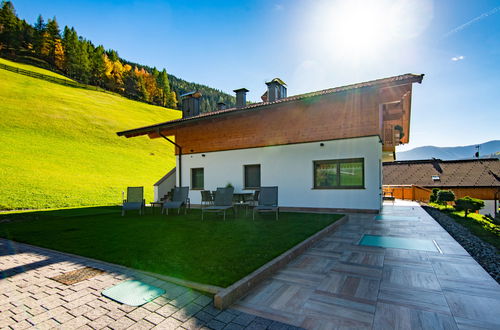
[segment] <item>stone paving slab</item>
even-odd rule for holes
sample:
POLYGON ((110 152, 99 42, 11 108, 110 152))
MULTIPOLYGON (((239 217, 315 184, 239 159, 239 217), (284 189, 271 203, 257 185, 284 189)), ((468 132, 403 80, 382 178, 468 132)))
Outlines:
POLYGON ((244 312, 310 329, 500 329, 500 285, 431 217, 415 202, 398 202, 384 205, 382 214, 394 217, 404 216, 406 220, 374 220, 374 215, 360 214, 350 214, 349 221, 334 232, 317 243, 231 307, 244 312), (443 253, 357 245, 364 234, 434 240, 441 249, 443 253))
POLYGON ((299 329, 278 321, 263 318, 233 309, 221 311, 213 307, 212 298, 188 288, 171 283, 165 282, 132 270, 88 259, 0 239, 0 329, 26 329, 30 328, 45 329, 299 329), (100 294, 102 290, 128 279, 137 279, 163 288, 168 292, 148 303, 138 307, 127 306, 108 299, 100 294), (49 278, 83 267, 93 267, 105 272, 89 279, 70 285, 64 285, 49 278))

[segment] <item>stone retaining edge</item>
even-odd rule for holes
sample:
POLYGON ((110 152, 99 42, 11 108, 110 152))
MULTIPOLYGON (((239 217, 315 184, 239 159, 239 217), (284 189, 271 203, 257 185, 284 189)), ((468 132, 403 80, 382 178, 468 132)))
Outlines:
POLYGON ((214 299, 214 306, 222 310, 228 307, 278 270, 288 264, 291 260, 295 258, 318 241, 348 221, 349 217, 350 216, 346 215, 302 242, 270 261, 253 272, 224 289, 215 294, 214 299))

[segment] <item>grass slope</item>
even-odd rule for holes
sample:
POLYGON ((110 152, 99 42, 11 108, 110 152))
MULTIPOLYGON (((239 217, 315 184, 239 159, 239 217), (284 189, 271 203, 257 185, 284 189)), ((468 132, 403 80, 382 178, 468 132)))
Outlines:
MULTIPOLYGON (((27 208, 41 208, 116 204, 121 202, 121 193, 128 186, 145 186, 146 199, 151 201, 153 193, 152 184, 176 165, 172 146, 165 142, 141 137, 131 139, 115 136, 117 131, 174 119, 180 117, 180 112, 133 101, 116 95, 60 85, 0 69, 0 209, 27 208)), ((35 71, 51 71, 30 67, 35 71)), ((30 65, 17 65, 27 69, 30 65)))
POLYGON ((278 221, 274 220, 274 214, 257 215, 253 222, 250 214, 245 218, 242 211, 235 217, 230 213, 225 222, 221 215, 209 214, 205 216, 205 220, 201 221, 201 211, 192 209, 186 214, 152 215, 150 210, 143 216, 138 216, 136 212, 130 212, 124 217, 120 216, 120 207, 87 208, 0 215, 0 236, 17 241, 89 257, 130 267, 203 283, 225 287, 233 283, 328 225, 342 217, 342 215, 293 213, 282 212, 278 221))
POLYGON ((34 66, 29 65, 15 62, 2 58, 0 58, 0 64, 3 64, 34 72, 38 73, 43 74, 57 78, 64 79, 69 81, 73 81, 73 80, 63 75, 56 73, 52 71, 41 68, 34 66))

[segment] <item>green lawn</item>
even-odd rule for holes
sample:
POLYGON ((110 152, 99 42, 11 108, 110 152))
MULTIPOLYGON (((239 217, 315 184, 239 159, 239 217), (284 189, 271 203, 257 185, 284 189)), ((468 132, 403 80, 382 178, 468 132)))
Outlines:
POLYGON ((462 211, 455 211, 453 206, 446 205, 446 206, 433 203, 429 203, 429 205, 438 209, 446 213, 452 217, 455 221, 469 229, 473 234, 485 241, 500 249, 500 225, 495 224, 491 222, 484 216, 480 214, 474 213, 469 213, 466 219, 464 216, 466 212, 462 211))
POLYGON ((37 212, 4 214, 0 216, 0 236, 17 241, 94 258, 139 269, 202 283, 225 287, 233 283, 341 217, 336 215, 293 213, 281 213, 279 221, 274 220, 274 214, 261 214, 253 222, 250 215, 237 217, 228 216, 226 221, 216 214, 208 214, 202 222, 200 210, 192 210, 186 215, 151 215, 149 209, 146 216, 138 216, 136 212, 121 218, 119 207, 98 207, 37 212))
MULTIPOLYGON (((174 148, 162 139, 151 140, 146 137, 128 139, 116 136, 115 132, 179 118, 181 112, 130 100, 113 94, 64 86, 0 69, 0 108, 1 112, 0 127, 0 209, 45 208, 121 204, 121 193, 128 186, 145 186, 146 200, 151 201, 153 197, 153 184, 175 166, 174 148)), ((19 64, 25 69, 36 71, 45 70, 19 64)))

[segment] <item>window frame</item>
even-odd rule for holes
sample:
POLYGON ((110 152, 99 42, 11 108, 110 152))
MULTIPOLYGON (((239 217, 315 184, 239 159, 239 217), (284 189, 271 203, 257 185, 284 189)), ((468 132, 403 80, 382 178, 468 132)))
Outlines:
POLYGON ((190 171, 190 182, 191 190, 204 190, 204 168, 202 167, 199 167, 195 168, 191 168, 190 171), (193 171, 195 171, 196 170, 202 170, 203 176, 203 183, 201 188, 193 186, 193 177, 194 179, 193 171))
POLYGON ((313 189, 325 190, 326 189, 366 189, 365 182, 365 158, 348 158, 344 159, 340 159, 318 160, 313 160, 313 189), (362 178, 362 185, 341 185, 340 178, 340 165, 344 163, 352 163, 355 162, 361 162, 362 178), (336 185, 328 186, 316 186, 316 164, 336 164, 337 175, 336 176, 336 185))
POLYGON ((259 190, 261 187, 261 164, 247 164, 243 165, 243 190, 259 190), (259 168, 259 186, 257 187, 253 187, 247 186, 246 168, 249 167, 255 167, 253 166, 258 166, 259 168))

